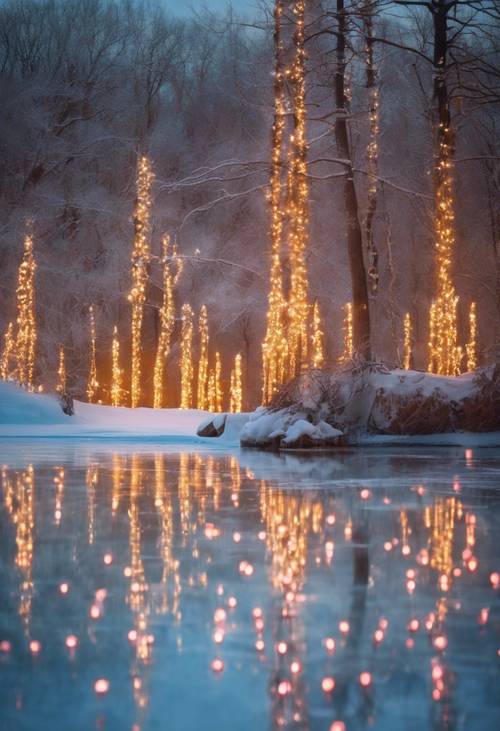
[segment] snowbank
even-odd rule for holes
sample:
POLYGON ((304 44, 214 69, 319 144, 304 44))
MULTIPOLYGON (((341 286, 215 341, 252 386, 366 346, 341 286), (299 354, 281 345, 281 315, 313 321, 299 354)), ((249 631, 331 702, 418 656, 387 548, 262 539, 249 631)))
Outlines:
POLYGON ((315 424, 303 417, 300 412, 292 413, 287 409, 276 411, 269 411, 262 407, 252 414, 241 430, 240 439, 241 445, 247 447, 272 448, 320 448, 337 446, 343 442, 343 433, 321 419, 315 424))
POLYGON ((481 443, 500 444, 500 365, 457 377, 444 377, 417 371, 389 370, 380 365, 371 365, 338 372, 316 371, 307 372, 288 384, 277 394, 270 408, 260 408, 250 418, 241 433, 241 446, 275 449, 329 446, 345 443, 354 444, 375 444, 376 440, 404 444, 466 444, 471 440, 465 433, 489 432, 491 437, 480 439, 481 443), (453 435, 443 440, 443 434, 453 435))
MULTIPOLYGON (((0 437, 70 437, 127 438, 167 438, 171 441, 177 439, 183 442, 202 443, 208 441, 196 436, 197 427, 203 419, 207 419, 207 411, 193 410, 138 408, 117 408, 74 401, 74 416, 68 416, 63 413, 57 397, 50 395, 29 393, 13 384, 0 381, 0 437)), ((239 444, 239 429, 235 429, 230 426, 221 439, 226 446, 239 444)))

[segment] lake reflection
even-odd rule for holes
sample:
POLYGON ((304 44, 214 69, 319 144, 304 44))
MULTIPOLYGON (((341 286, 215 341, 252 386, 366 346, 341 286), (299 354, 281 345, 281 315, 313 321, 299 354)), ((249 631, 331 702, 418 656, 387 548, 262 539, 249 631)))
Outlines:
POLYGON ((315 731, 485 729, 497 727, 500 711, 500 618, 499 614, 500 456, 499 450, 414 449, 409 455, 400 450, 378 449, 311 458, 242 452, 172 452, 159 445, 1 442, 2 500, 0 515, 0 727, 2 731, 106 729, 111 731, 311 729, 315 731))

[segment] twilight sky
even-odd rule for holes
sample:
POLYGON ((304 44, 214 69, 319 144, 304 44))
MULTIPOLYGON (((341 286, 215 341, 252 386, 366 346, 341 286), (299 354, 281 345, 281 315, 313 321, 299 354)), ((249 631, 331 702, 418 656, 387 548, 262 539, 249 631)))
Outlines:
MULTIPOLYGON (((177 14, 189 14, 191 7, 195 9, 201 9, 204 7, 215 10, 223 10, 228 4, 227 0, 163 0, 169 9, 177 14)), ((255 12, 255 4, 254 0, 232 0, 232 4, 235 9, 240 12, 244 11, 249 14, 255 12)))

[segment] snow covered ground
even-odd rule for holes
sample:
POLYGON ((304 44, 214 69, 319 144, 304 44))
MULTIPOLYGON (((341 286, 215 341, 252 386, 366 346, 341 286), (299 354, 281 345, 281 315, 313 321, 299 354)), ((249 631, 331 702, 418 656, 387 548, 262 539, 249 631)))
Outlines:
MULTIPOLYGON (((0 382, 0 437, 58 437, 127 438, 141 439, 148 438, 195 443, 214 443, 213 439, 205 439, 196 436, 197 426, 209 416, 206 411, 194 410, 137 408, 117 408, 74 401, 75 414, 69 417, 63 413, 57 398, 51 395, 29 393, 11 383, 0 382)), ((230 415, 229 424, 225 435, 214 441, 226 445, 239 445, 239 427, 234 428, 232 422, 242 421, 241 415, 230 415)))
MULTIPOLYGON (((260 431, 267 434, 277 430, 296 437, 295 433, 302 424, 306 431, 313 429, 312 425, 303 420, 284 425, 280 412, 269 414, 260 409, 253 414, 228 414, 223 435, 217 438, 199 437, 195 434, 199 426, 210 418, 210 413, 198 410, 137 408, 115 408, 75 401, 75 416, 68 416, 63 413, 57 398, 53 395, 29 393, 13 384, 0 381, 0 438, 12 437, 23 438, 94 438, 152 440, 173 443, 211 446, 215 448, 239 446, 241 433, 260 431)), ((437 434, 408 436, 359 434, 355 442, 361 446, 398 445, 448 446, 457 445, 468 447, 485 446, 500 446, 500 432, 486 433, 457 432, 452 434, 437 434)), ((314 427, 319 433, 327 427, 333 433, 332 427, 321 425, 314 427)), ((214 420, 224 418, 219 414, 214 420)))

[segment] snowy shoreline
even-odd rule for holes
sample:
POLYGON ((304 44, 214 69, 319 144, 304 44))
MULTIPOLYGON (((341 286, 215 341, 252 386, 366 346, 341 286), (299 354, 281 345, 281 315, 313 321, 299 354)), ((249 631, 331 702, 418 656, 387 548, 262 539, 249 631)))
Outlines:
MULTIPOLYGON (((216 449, 240 446, 240 434, 251 419, 251 414, 227 414, 224 431, 219 437, 197 437, 197 429, 213 416, 207 412, 197 410, 161 409, 114 407, 75 402, 75 416, 68 416, 63 413, 57 398, 53 395, 28 393, 12 383, 0 383, 0 440, 36 439, 101 440, 155 442, 167 445, 202 446, 216 449)), ((425 446, 500 447, 500 432, 473 433, 469 432, 446 433, 408 436, 396 435, 363 434, 352 440, 343 448, 350 449, 383 446, 425 446)), ((336 447, 323 447, 316 450, 289 450, 294 451, 324 452, 334 451, 336 447)))

